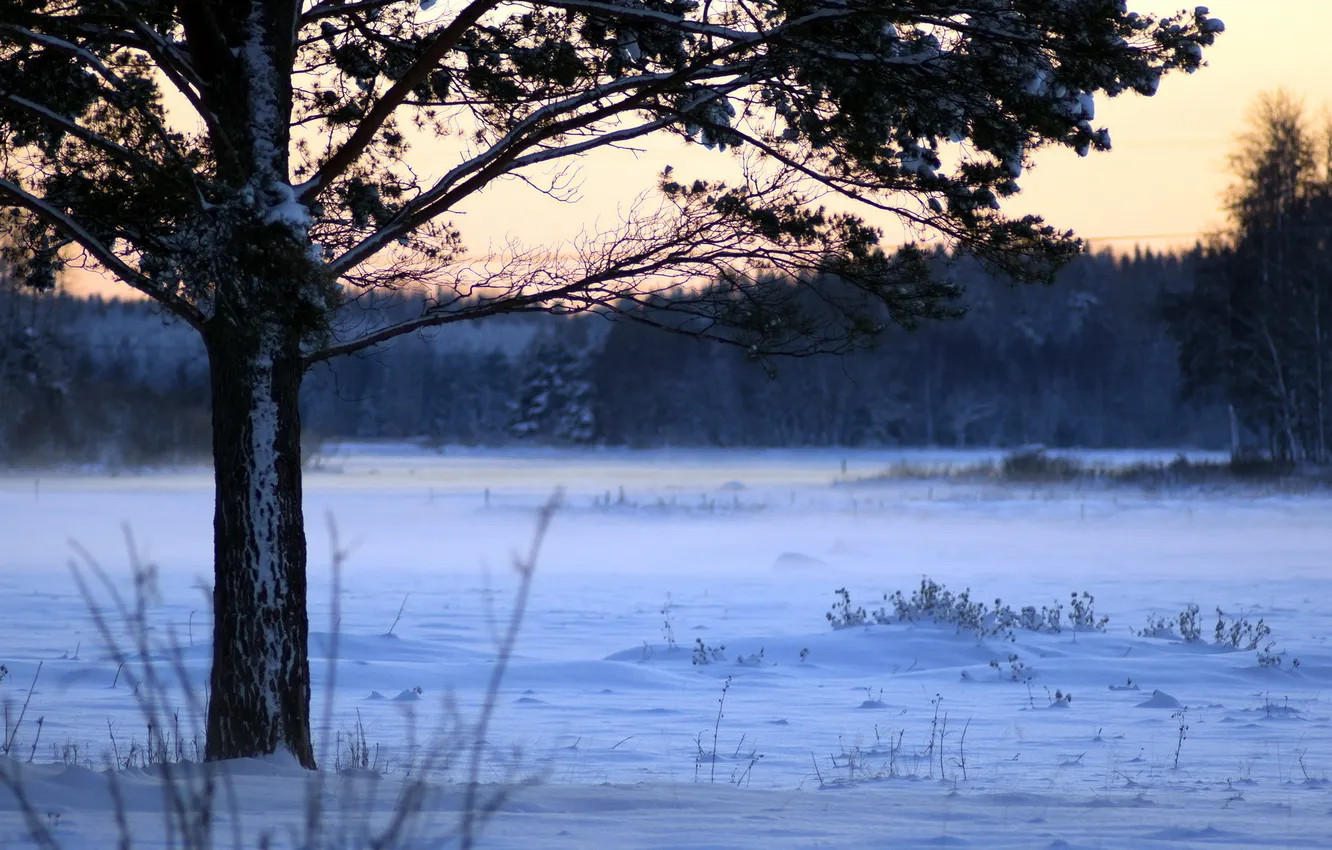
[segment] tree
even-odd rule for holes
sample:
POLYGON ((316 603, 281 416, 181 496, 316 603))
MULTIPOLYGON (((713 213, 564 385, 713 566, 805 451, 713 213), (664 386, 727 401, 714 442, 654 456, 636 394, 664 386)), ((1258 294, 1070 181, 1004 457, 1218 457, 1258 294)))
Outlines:
POLYGON ((1250 129, 1239 141, 1230 163, 1236 180, 1227 201, 1233 228, 1215 241, 1198 271, 1194 287, 1167 305, 1173 332, 1180 344, 1181 365, 1187 389, 1196 396, 1219 393, 1251 431, 1265 438, 1271 457, 1281 462, 1332 461, 1332 291, 1332 126, 1320 133, 1310 130, 1302 105, 1281 91, 1260 97, 1250 116, 1250 129))
POLYGON ((9 0, 0 7, 0 196, 9 262, 33 285, 48 288, 69 265, 94 266, 143 294, 202 335, 209 357, 216 489, 213 664, 205 751, 211 760, 288 749, 311 767, 298 389, 309 366, 424 328, 517 311, 636 313, 645 304, 674 314, 671 330, 743 346, 755 356, 844 351, 898 325, 952 314, 957 288, 935 277, 919 247, 881 250, 878 230, 856 215, 826 211, 815 200, 828 194, 901 219, 1023 280, 1047 279, 1081 244, 1035 217, 1010 218, 999 209, 1034 152, 1049 145, 1106 150, 1110 136, 1092 125, 1094 94, 1152 93, 1168 71, 1194 71, 1222 26, 1203 8, 1162 19, 1126 12, 1122 0, 927 0, 910 4, 880 0, 459 0, 453 5, 413 0, 9 0), (549 169, 660 132, 732 152, 743 169, 735 182, 709 182, 667 172, 617 226, 551 250, 523 249, 468 262, 449 217, 464 201, 511 176, 558 195, 549 169), (358 307, 367 292, 429 286, 432 297, 419 316, 379 323, 358 307))
POLYGON ((537 438, 558 444, 582 444, 591 442, 597 435, 592 383, 587 379, 588 366, 586 353, 572 350, 569 342, 552 334, 534 340, 523 354, 513 414, 508 431, 517 438, 537 438))

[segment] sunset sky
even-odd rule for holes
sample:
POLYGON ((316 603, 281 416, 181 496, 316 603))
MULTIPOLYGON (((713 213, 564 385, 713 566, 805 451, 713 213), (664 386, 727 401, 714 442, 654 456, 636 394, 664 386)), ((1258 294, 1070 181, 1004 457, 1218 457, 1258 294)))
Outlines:
MULTIPOLYGON (((1070 227, 1099 247, 1131 250, 1135 242, 1163 248, 1191 245, 1198 235, 1225 223, 1218 201, 1229 180, 1225 160, 1257 95, 1282 87, 1303 101, 1314 116, 1332 105, 1332 50, 1326 42, 1332 27, 1332 0, 1216 0, 1209 5, 1213 15, 1224 21, 1228 29, 1206 56, 1210 66, 1192 76, 1177 74, 1166 79, 1155 98, 1126 95, 1114 100, 1098 98, 1095 125, 1110 127, 1114 150, 1081 158, 1069 151, 1045 151, 1022 179, 1022 194, 1008 205, 1011 212, 1038 212, 1060 227, 1070 227)), ((638 153, 614 152, 586 158, 578 175, 579 200, 572 204, 553 202, 515 181, 499 185, 467 205, 455 220, 471 253, 485 254, 510 237, 529 245, 558 243, 617 218, 617 210, 651 187, 658 172, 669 163, 688 176, 721 176, 728 167, 730 157, 665 139, 638 153)), ((1130 8, 1140 12, 1169 13, 1181 4, 1159 0, 1130 0, 1130 8)), ((878 221, 890 242, 900 238, 891 221, 878 221)), ((103 292, 123 294, 123 287, 94 285, 103 292)))

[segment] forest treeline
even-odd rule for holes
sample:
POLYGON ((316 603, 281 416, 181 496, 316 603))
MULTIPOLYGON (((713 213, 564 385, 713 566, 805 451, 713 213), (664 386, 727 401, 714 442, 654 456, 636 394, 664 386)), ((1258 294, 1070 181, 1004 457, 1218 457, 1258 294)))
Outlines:
MULTIPOLYGON (((843 355, 755 362, 741 349, 596 317, 502 316, 402 339, 363 355, 315 367, 302 392, 303 426, 313 438, 425 438, 442 443, 498 445, 517 443, 653 446, 940 446, 1226 447, 1232 436, 1225 396, 1188 380, 1170 315, 1196 289, 1208 257, 1192 254, 1085 255, 1067 267, 1053 287, 1013 287, 970 263, 952 263, 949 272, 966 291, 964 318, 927 323, 914 332, 891 328, 874 349, 843 355)), ((206 354, 192 333, 169 324, 146 303, 40 295, 7 285, 0 290, 0 457, 8 465, 47 462, 150 463, 207 457, 209 440, 206 354)), ((391 321, 421 308, 410 298, 375 304, 375 321, 391 321)), ((1247 423, 1244 438, 1265 445, 1262 427, 1247 423)))

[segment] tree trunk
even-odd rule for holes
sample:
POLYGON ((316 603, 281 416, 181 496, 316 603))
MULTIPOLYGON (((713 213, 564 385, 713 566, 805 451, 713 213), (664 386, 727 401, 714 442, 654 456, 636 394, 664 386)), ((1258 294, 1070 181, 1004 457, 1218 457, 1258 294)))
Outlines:
POLYGON ((209 760, 261 756, 286 748, 306 768, 315 768, 310 731, 310 687, 306 601, 306 545, 303 522, 298 394, 303 371, 297 342, 277 328, 265 327, 244 341, 222 333, 209 335, 215 487, 214 548, 214 642, 205 757, 209 760))

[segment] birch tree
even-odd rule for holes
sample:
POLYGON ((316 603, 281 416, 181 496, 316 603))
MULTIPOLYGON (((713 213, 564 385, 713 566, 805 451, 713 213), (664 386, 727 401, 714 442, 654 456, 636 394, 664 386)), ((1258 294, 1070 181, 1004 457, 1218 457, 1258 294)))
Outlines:
POLYGON ((32 286, 49 287, 71 265, 92 268, 137 291, 201 335, 209 354, 216 489, 213 663, 205 749, 210 760, 289 750, 312 767, 298 388, 310 365, 422 329, 513 311, 598 311, 635 318, 670 313, 670 330, 743 346, 756 356, 844 351, 893 327, 955 312, 956 287, 934 276, 919 246, 885 249, 866 214, 896 220, 1022 280, 1045 280, 1081 246, 1072 234, 1002 210, 1034 153, 1046 146, 1107 150, 1109 131, 1093 125, 1096 95, 1151 94, 1170 71, 1195 71, 1222 26, 1203 8, 1162 18, 1128 12, 1124 0, 479 0, 8 0, 0 6, 0 196, 7 259, 32 286), (651 135, 675 136, 735 157, 737 177, 724 183, 668 172, 617 223, 564 244, 478 257, 466 253, 454 217, 460 206, 509 178, 558 195, 560 164, 595 166, 597 149, 630 146, 651 135), (378 325, 357 308, 368 292, 420 286, 433 294, 418 316, 378 325))
POLYGON ((1233 229, 1218 240, 1199 269, 1194 289, 1172 302, 1170 316, 1179 345, 1186 390, 1220 393, 1250 430, 1265 440, 1272 459, 1283 463, 1332 461, 1332 423, 1329 419, 1329 378, 1332 367, 1332 195, 1332 127, 1312 130, 1301 104, 1282 92, 1261 96, 1250 115, 1250 130, 1240 138, 1231 165, 1236 180, 1228 199, 1233 229))

